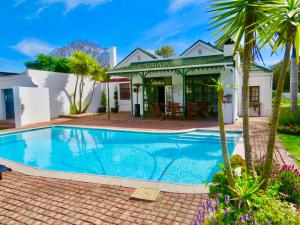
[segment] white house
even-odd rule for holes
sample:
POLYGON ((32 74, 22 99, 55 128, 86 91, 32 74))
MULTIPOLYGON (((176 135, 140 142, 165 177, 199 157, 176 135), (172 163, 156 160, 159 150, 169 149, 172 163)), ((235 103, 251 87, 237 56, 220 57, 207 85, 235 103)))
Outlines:
MULTIPOLYGON (((178 103, 183 107, 190 102, 205 102, 213 106, 213 111, 217 112, 217 99, 216 90, 211 85, 211 77, 216 78, 221 77, 224 84, 234 85, 235 88, 225 88, 224 114, 226 123, 233 123, 240 116, 242 116, 242 106, 241 102, 242 96, 242 76, 243 76, 239 54, 233 55, 234 43, 230 41, 226 43, 222 50, 209 43, 199 40, 182 53, 179 57, 168 59, 162 59, 140 48, 135 49, 117 65, 107 73, 112 77, 121 76, 130 78, 131 102, 131 111, 133 114, 135 104, 137 104, 135 95, 132 91, 133 85, 138 84, 142 85, 138 92, 139 104, 141 104, 141 115, 145 114, 150 110, 149 103, 157 103, 162 105, 166 105, 170 102, 178 103)), ((251 68, 249 101, 250 99, 250 116, 269 116, 271 112, 272 102, 272 80, 273 74, 271 70, 262 66, 252 63, 251 68)))
MULTIPOLYGON (((142 115, 149 111, 149 104, 153 102, 166 105, 170 102, 179 103, 183 109, 188 102, 205 102, 213 106, 213 111, 217 112, 217 101, 216 90, 210 86, 212 77, 216 78, 221 77, 225 84, 234 84, 236 88, 226 88, 225 92, 224 113, 226 123, 233 123, 241 115, 242 70, 239 54, 233 56, 233 43, 227 42, 222 50, 206 42, 199 40, 186 50, 178 57, 171 59, 162 59, 140 48, 134 50, 116 65, 117 60, 116 47, 110 48, 110 60, 111 70, 107 72, 111 77, 109 83, 97 84, 94 97, 87 112, 97 112, 100 105, 100 94, 103 90, 108 98, 108 89, 109 87, 110 106, 114 108, 114 91, 118 90, 119 111, 134 113, 134 106, 137 102, 137 96, 140 105, 142 115), (133 93, 133 84, 142 84, 138 93, 133 93)), ((0 120, 16 119, 16 124, 22 125, 49 120, 60 115, 68 115, 70 111, 70 98, 73 93, 76 79, 74 74, 57 73, 45 71, 28 70, 23 73, 0 73, 0 120), (49 113, 45 113, 45 108, 49 108, 49 113)), ((272 103, 272 78, 273 74, 271 70, 253 63, 251 67, 250 84, 250 115, 255 116, 270 116, 272 103)), ((90 94, 89 90, 93 83, 88 78, 85 82, 86 86, 83 95, 83 99, 87 99, 90 94)))

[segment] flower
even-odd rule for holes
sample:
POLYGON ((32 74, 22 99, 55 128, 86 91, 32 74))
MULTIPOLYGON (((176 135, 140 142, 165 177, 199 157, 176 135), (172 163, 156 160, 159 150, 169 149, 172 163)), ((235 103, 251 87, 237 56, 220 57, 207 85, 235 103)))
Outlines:
POLYGON ((229 214, 228 208, 225 208, 224 211, 225 216, 228 216, 229 214))
POLYGON ((226 205, 229 205, 230 201, 230 196, 229 195, 225 195, 224 200, 226 205))
POLYGON ((241 167, 237 167, 236 169, 235 167, 234 174, 235 176, 240 177, 242 174, 242 168, 241 167))

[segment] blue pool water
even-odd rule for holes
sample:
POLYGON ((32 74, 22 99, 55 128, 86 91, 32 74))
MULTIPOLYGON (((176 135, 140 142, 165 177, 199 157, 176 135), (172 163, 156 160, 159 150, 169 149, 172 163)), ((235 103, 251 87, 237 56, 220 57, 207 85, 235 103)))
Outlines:
MULTIPOLYGON (((40 129, 0 135, 0 157, 9 160, 41 169, 89 174, 105 175, 109 176, 176 183, 183 184, 198 184, 211 181, 213 174, 220 169, 218 164, 222 163, 221 148, 218 132, 199 131, 171 134, 164 134, 140 132, 119 131, 85 128, 63 127, 52 127, 40 129)), ((228 146, 231 155, 241 134, 237 132, 227 132, 228 146)))

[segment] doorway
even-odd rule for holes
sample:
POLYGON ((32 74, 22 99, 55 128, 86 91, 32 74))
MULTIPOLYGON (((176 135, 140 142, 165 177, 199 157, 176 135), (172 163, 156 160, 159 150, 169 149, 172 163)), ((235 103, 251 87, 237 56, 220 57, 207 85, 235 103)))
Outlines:
POLYGON ((14 119, 15 118, 14 105, 13 93, 13 89, 4 89, 3 93, 4 93, 5 108, 6 114, 6 118, 7 120, 12 119, 14 119))
POLYGON ((165 111, 165 86, 158 86, 158 101, 161 111, 165 111))

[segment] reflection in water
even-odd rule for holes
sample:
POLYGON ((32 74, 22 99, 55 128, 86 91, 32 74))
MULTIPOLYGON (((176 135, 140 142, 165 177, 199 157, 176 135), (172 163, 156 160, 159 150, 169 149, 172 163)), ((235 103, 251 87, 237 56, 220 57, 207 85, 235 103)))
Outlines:
MULTIPOLYGON (((155 180, 188 184, 193 184, 200 183, 204 181, 210 181, 213 173, 219 170, 218 163, 222 162, 220 141, 217 133, 212 132, 208 133, 198 132, 194 132, 178 134, 159 134, 113 131, 79 128, 55 127, 8 135, 0 135, 0 157, 8 159, 43 169, 105 175, 140 179, 155 180)), ((234 133, 228 135, 228 146, 231 153, 240 134, 234 133)))

